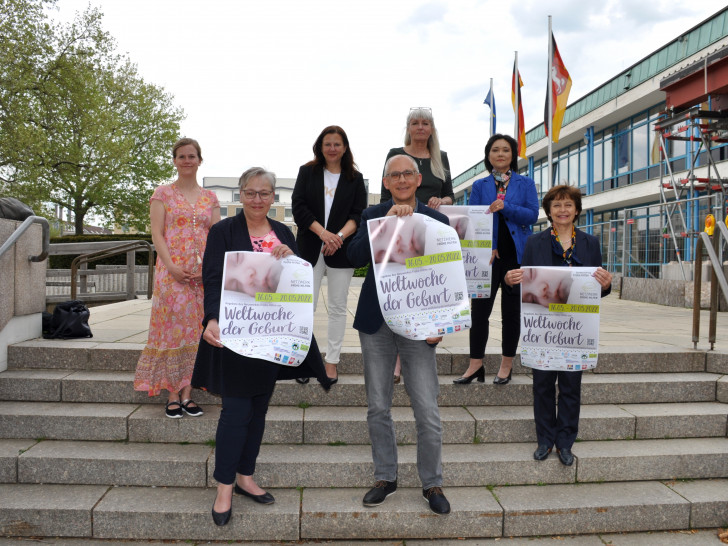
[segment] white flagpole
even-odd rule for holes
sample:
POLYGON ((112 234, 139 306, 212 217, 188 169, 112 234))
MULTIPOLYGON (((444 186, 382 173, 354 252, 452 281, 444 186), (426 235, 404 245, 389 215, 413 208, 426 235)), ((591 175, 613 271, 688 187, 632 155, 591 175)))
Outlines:
POLYGON ((518 60, 518 53, 519 52, 515 51, 514 73, 515 81, 515 115, 514 132, 514 136, 517 142, 519 142, 519 94, 519 83, 518 60))
POLYGON ((490 78, 490 105, 489 103, 490 109, 490 121, 489 125, 490 129, 490 137, 492 137, 494 133, 494 126, 495 118, 493 114, 493 105, 494 101, 493 90, 493 78, 490 78))
POLYGON ((553 82, 552 75, 553 49, 552 26, 552 18, 550 14, 548 17, 548 67, 547 90, 547 96, 548 112, 547 116, 548 130, 548 187, 554 186, 553 177, 552 154, 553 154, 552 145, 553 94, 552 93, 553 82))

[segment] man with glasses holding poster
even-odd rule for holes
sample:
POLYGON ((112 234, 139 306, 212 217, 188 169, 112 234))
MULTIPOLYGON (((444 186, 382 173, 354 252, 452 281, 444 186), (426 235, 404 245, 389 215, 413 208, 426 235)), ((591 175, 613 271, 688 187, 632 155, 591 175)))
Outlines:
POLYGON ((430 217, 447 225, 447 217, 417 200, 414 194, 423 179, 413 159, 405 155, 396 155, 386 162, 383 184, 393 195, 389 201, 370 207, 363 212, 360 227, 349 246, 347 254, 355 268, 371 265, 361 290, 353 327, 359 331, 364 367, 364 375, 368 404, 367 421, 370 435, 375 473, 375 485, 364 497, 363 504, 368 507, 379 505, 397 489, 397 446, 391 409, 394 386, 392 380, 396 358, 400 355, 404 374, 407 378, 406 386, 414 413, 417 431, 417 469, 423 488, 423 495, 433 512, 439 515, 450 513, 450 506, 442 490, 442 428, 437 400, 439 385, 436 366, 435 347, 442 337, 423 340, 412 340, 393 332, 384 321, 377 296, 369 237, 368 220, 390 216, 409 216, 416 212, 430 217))

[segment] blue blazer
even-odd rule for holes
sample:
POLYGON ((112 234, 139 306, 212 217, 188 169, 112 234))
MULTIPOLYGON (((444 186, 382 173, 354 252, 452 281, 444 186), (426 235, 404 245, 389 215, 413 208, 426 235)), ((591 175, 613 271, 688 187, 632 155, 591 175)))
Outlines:
MULTIPOLYGON (((523 255, 522 266, 553 266, 553 252, 551 240, 551 229, 547 228, 540 232, 532 235, 527 240, 523 255)), ((577 228, 576 230, 574 254, 585 267, 602 267, 601 245, 597 237, 586 233, 577 228)), ((608 295, 611 291, 611 286, 601 293, 602 297, 608 295)))
MULTIPOLYGON (((532 233, 532 225, 537 221, 539 206, 538 197, 534 181, 517 173, 513 173, 507 188, 503 210, 495 213, 493 220, 493 248, 497 250, 499 223, 499 215, 502 214, 514 241, 517 253, 517 262, 522 264, 522 256, 526 241, 532 233)), ((474 181, 468 205, 490 205, 497 199, 497 187, 492 173, 488 177, 474 181)))
MULTIPOLYGON (((370 266, 361 290, 353 325, 354 328, 366 334, 375 334, 384 322, 379 304, 375 282, 373 267, 370 266)), ((355 268, 363 267, 371 263, 371 254, 367 224, 367 220, 384 217, 389 210, 395 203, 391 200, 367 208, 362 215, 361 223, 347 250, 348 257, 355 268)), ((447 216, 417 201, 416 203, 415 212, 426 215, 445 224, 449 225, 449 221, 447 216)))

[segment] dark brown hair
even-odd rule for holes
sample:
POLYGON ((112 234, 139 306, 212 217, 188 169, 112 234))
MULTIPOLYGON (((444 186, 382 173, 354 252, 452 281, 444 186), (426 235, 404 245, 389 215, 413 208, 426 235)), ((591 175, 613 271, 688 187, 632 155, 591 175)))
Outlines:
POLYGON ((518 163, 517 142, 513 137, 501 134, 492 135, 487 142, 484 153, 485 157, 484 161, 486 168, 489 172, 493 172, 493 166, 489 160, 489 154, 494 143, 498 140, 503 140, 507 141, 510 147, 512 156, 510 165, 510 169, 516 174, 518 171, 518 163))
POLYGON ((553 224, 550 212, 552 202, 567 199, 574 202, 576 209, 576 216, 574 220, 575 224, 578 220, 582 209, 581 196, 581 192, 577 187, 566 185, 559 185, 551 188, 543 198, 542 205, 544 211, 549 221, 553 224))
POLYGON ((346 178, 353 179, 359 168, 354 161, 353 156, 346 133, 340 126, 332 125, 323 129, 313 145, 314 159, 305 165, 320 165, 322 168, 326 166, 326 161, 322 149, 324 137, 330 134, 336 134, 340 135, 346 148, 341 160, 341 169, 346 178))

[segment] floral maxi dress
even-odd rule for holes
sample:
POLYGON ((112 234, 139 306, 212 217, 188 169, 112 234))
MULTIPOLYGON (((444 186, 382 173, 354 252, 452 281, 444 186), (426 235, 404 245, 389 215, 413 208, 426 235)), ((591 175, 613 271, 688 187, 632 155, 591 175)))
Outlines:
MULTIPOLYGON (((203 308, 203 288, 201 282, 182 284, 176 281, 164 265, 161 259, 157 258, 148 340, 137 365, 134 382, 134 390, 148 391, 149 396, 157 396, 162 389, 176 393, 190 384, 195 359, 202 330, 203 308)), ((215 194, 203 188, 193 208, 174 184, 158 186, 150 200, 160 200, 165 208, 164 238, 173 263, 189 270, 200 272, 213 210, 219 203, 215 194)))

